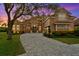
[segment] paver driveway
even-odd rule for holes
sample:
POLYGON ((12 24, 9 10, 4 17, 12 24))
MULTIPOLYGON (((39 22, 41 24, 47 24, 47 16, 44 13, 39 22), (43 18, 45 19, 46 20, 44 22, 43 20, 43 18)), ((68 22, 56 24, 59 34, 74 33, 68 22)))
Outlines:
POLYGON ((74 55, 72 56, 79 55, 79 45, 68 45, 55 40, 44 37, 41 33, 27 33, 20 36, 22 37, 20 37, 21 39, 20 38, 22 45, 23 43, 23 46, 26 52, 25 54, 22 54, 22 56, 70 56, 74 55))

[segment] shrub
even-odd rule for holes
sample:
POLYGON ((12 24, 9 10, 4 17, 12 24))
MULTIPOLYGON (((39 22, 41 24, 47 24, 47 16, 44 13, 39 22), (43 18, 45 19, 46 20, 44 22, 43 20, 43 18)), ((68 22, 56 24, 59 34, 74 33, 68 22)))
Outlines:
POLYGON ((51 38, 53 37, 53 35, 45 33, 42 34, 45 36, 51 38))
POLYGON ((75 26, 74 36, 75 34, 75 36, 79 36, 79 26, 75 26))
POLYGON ((54 32, 53 35, 56 36, 60 36, 62 34, 58 32, 54 32))
POLYGON ((44 36, 47 36, 47 33, 43 33, 44 36))
POLYGON ((70 32, 66 31, 64 32, 55 32, 53 33, 53 37, 74 37, 73 33, 74 35, 74 32, 70 32))
POLYGON ((79 36, 79 30, 75 30, 74 33, 75 36, 79 36))
POLYGON ((66 32, 68 31, 64 32, 54 32, 50 35, 46 33, 43 34, 44 36, 52 38, 53 37, 71 37, 69 38, 79 36, 79 31, 75 30, 77 31, 71 32, 66 32))
POLYGON ((56 36, 62 36, 66 35, 67 32, 53 32, 53 35, 56 36))
POLYGON ((79 36, 79 26, 76 26, 75 29, 74 34, 75 36, 79 36))
POLYGON ((7 30, 7 28, 1 27, 0 28, 0 32, 6 32, 7 30))

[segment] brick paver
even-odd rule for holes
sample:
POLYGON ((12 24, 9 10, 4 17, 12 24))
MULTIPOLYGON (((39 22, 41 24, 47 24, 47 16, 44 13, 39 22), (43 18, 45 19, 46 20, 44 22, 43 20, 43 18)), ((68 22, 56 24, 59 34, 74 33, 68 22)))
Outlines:
POLYGON ((59 41, 54 40, 49 38, 44 37, 41 33, 28 33, 21 35, 21 37, 20 38, 22 39, 20 39, 22 44, 23 44, 24 50, 25 48, 26 53, 21 55, 22 56, 73 56, 78 55, 79 57, 79 45, 78 44, 76 45, 69 45, 62 43, 59 41))

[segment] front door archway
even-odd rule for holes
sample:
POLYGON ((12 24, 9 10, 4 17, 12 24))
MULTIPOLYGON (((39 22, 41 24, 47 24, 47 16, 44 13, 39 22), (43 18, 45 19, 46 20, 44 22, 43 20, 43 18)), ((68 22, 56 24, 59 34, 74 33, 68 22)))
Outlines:
POLYGON ((34 25, 32 28, 32 32, 35 33, 37 32, 37 27, 34 25))

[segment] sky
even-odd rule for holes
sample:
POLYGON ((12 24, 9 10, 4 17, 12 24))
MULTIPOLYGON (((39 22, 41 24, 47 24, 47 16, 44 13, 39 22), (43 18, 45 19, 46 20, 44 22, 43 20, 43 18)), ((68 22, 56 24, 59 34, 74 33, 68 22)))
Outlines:
POLYGON ((73 16, 75 16, 79 18, 79 3, 63 3, 61 4, 60 5, 60 6, 65 8, 66 9, 70 12, 71 12, 73 16))
MULTIPOLYGON (((59 3, 60 6, 65 8, 67 10, 72 13, 72 16, 77 16, 75 17, 79 18, 79 3, 59 3)), ((4 7, 1 3, 0 6, 0 21, 3 20, 5 20, 3 21, 7 20, 7 16, 5 10, 4 11, 4 7)), ((51 10, 43 9, 41 10, 45 10, 43 11, 47 14, 51 13, 51 10)), ((40 10, 39 12, 42 14, 40 10)))

